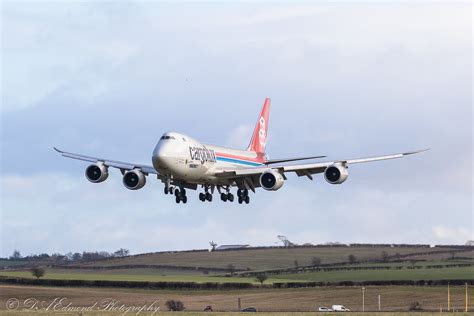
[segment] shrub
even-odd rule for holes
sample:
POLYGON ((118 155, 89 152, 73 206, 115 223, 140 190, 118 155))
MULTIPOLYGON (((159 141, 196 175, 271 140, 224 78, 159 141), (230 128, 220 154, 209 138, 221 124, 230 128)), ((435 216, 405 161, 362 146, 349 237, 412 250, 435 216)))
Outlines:
POLYGON ((350 264, 353 264, 357 262, 357 259, 355 255, 351 254, 348 256, 348 260, 350 264))
POLYGON ((182 311, 185 309, 184 305, 181 301, 177 300, 168 300, 165 304, 169 311, 182 311))
POLYGON ((259 273, 256 277, 256 280, 262 284, 266 281, 268 277, 267 276, 266 274, 262 273, 260 275, 259 273))
POLYGON ((231 276, 233 275, 236 269, 234 265, 230 263, 230 264, 227 265, 227 270, 229 271, 231 276))
POLYGON ((409 307, 409 311, 418 311, 422 310, 421 304, 417 301, 413 301, 415 302, 410 303, 409 307))
POLYGON ((321 264, 321 259, 317 257, 313 257, 312 260, 312 265, 315 266, 320 266, 321 264))
POLYGON ((31 269, 31 271, 32 275, 36 277, 38 279, 43 276, 44 276, 45 272, 46 271, 42 268, 38 267, 35 267, 31 269))

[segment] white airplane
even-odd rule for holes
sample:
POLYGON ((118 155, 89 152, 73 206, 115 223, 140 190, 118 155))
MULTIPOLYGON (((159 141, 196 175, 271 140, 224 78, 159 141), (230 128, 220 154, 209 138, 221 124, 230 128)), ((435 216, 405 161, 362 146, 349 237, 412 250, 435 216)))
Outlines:
POLYGON ((200 186, 204 190, 198 195, 201 201, 212 201, 213 194, 216 189, 219 193, 222 201, 234 202, 234 196, 230 191, 232 187, 237 187, 238 204, 249 203, 249 190, 255 193, 255 189, 259 187, 269 191, 276 191, 282 187, 286 179, 286 174, 292 172, 299 176, 305 176, 313 181, 313 174, 323 173, 327 182, 331 184, 340 184, 348 179, 348 166, 353 164, 400 158, 421 152, 426 150, 421 150, 389 155, 365 158, 288 165, 283 163, 326 157, 319 156, 284 159, 268 160, 265 152, 271 99, 267 98, 259 116, 249 145, 246 150, 241 150, 212 145, 203 144, 186 135, 174 132, 166 132, 160 139, 152 153, 152 166, 111 160, 107 159, 76 154, 55 149, 65 157, 91 162, 92 164, 86 168, 85 175, 90 182, 99 183, 107 179, 109 166, 120 170, 123 176, 123 184, 127 189, 136 190, 143 188, 146 183, 146 176, 153 174, 164 183, 164 194, 174 194, 176 203, 187 203, 186 189, 196 190, 200 186))

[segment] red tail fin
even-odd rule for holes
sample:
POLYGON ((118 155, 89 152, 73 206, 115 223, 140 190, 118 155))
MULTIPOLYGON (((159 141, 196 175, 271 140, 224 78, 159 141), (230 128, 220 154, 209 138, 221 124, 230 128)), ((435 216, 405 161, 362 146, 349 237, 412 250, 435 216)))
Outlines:
POLYGON ((247 150, 252 151, 263 154, 265 153, 265 148, 267 140, 267 134, 269 118, 270 106, 271 101, 270 98, 266 98, 262 109, 255 127, 252 138, 248 147, 247 150))

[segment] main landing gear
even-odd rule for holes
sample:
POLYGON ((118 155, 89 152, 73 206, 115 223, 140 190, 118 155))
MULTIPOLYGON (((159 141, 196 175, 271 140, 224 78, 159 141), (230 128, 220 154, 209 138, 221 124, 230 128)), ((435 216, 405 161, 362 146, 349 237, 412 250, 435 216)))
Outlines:
MULTIPOLYGON (((178 186, 165 185, 164 192, 166 194, 174 195, 176 203, 181 203, 186 204, 188 199, 187 200, 186 191, 184 187, 178 186)), ((223 187, 218 185, 217 189, 220 194, 220 197, 223 202, 234 202, 234 195, 230 191, 230 186, 223 187)), ((213 198, 213 192, 215 187, 211 186, 204 186, 204 192, 199 193, 199 200, 203 202, 212 202, 213 198)), ((249 204, 250 201, 248 189, 237 189, 238 204, 249 204)))
POLYGON ((182 203, 184 204, 188 203, 187 202, 186 190, 184 188, 178 189, 176 188, 174 191, 174 192, 176 203, 184 202, 182 203))
POLYGON ((230 201, 228 202, 233 202, 234 200, 234 196, 233 194, 229 192, 230 193, 221 193, 221 200, 225 202, 230 201))
MULTIPOLYGON (((213 197, 212 193, 209 193, 209 187, 207 186, 204 187, 205 192, 203 193, 202 191, 199 195, 199 197, 200 201, 204 202, 207 201, 211 202, 213 198, 213 197)), ((210 190, 213 191, 213 189, 210 190)))
POLYGON ((230 191, 229 186, 228 188, 227 186, 225 194, 224 192, 221 192, 221 200, 224 202, 228 202, 226 201, 233 202, 234 200, 234 196, 230 191))
POLYGON ((238 189, 237 193, 238 197, 238 203, 241 204, 245 202, 247 204, 249 204, 250 200, 247 189, 238 189))
POLYGON ((203 202, 207 201, 211 202, 213 198, 212 194, 208 192, 202 193, 202 191, 199 195, 199 199, 203 202))

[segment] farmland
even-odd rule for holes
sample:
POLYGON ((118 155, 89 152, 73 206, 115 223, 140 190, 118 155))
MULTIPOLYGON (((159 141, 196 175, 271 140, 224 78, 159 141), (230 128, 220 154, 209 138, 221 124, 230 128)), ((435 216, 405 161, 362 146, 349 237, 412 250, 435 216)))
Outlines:
MULTIPOLYGON (((161 302, 171 299, 181 300, 185 305, 187 311, 200 311, 205 305, 212 305, 216 311, 237 311, 237 298, 241 299, 242 307, 251 306, 266 312, 314 311, 317 306, 329 306, 336 303, 349 306, 353 311, 361 311, 361 287, 347 282, 368 282, 375 285, 365 285, 366 310, 377 311, 380 294, 384 311, 407 311, 410 303, 419 302, 423 310, 436 311, 446 307, 447 280, 456 280, 456 285, 451 285, 452 306, 460 310, 464 307, 465 292, 464 281, 472 284, 474 272, 474 252, 472 248, 426 247, 405 246, 401 247, 380 246, 364 247, 307 247, 281 248, 275 247, 213 252, 203 251, 163 252, 98 260, 57 264, 51 261, 41 261, 42 264, 4 260, 0 276, 0 308, 4 308, 6 300, 11 297, 25 298, 38 297, 45 301, 64 296, 76 304, 86 306, 92 302, 111 297, 127 304, 143 304, 157 299, 161 302), (390 285, 398 280, 425 280, 445 282, 429 283, 424 286, 410 286, 406 283, 390 285), (42 265, 46 274, 37 282, 27 266, 42 265), (329 282, 323 286, 309 287, 307 282, 329 282), (267 277, 262 286, 255 277, 262 273, 267 277), (302 288, 287 288, 281 285, 296 284, 302 288), (6 277, 21 281, 20 283, 8 283, 6 277), (349 261, 349 255, 357 259, 349 261), (386 281, 383 286, 377 282, 386 281), (217 287, 207 286, 218 283, 217 287)), ((474 304, 474 297, 469 292, 470 304, 474 304)))
MULTIPOLYGON (((271 275, 264 283, 269 284, 276 282, 291 282, 326 281, 330 282, 339 281, 363 281, 386 280, 439 280, 462 279, 471 278, 474 274, 474 266, 469 267, 432 269, 419 269, 413 270, 409 269, 393 270, 380 270, 344 271, 312 272, 276 275, 271 275)), ((195 274, 180 274, 175 271, 165 273, 159 270, 155 271, 152 269, 124 269, 110 270, 58 269, 50 268, 46 270, 45 278, 50 279, 77 280, 94 280, 127 281, 170 282, 195 282, 199 283, 210 282, 226 283, 230 282, 241 283, 258 283, 254 277, 222 276, 195 274)), ((29 271, 21 270, 23 271, 1 271, 0 275, 3 276, 29 278, 34 278, 29 271)))
POLYGON ((280 280, 319 281, 325 281, 329 282, 340 281, 364 281, 387 280, 439 280, 464 279, 474 275, 474 266, 469 267, 436 269, 424 269, 410 270, 406 269, 400 270, 382 270, 342 271, 320 272, 313 272, 273 276, 274 279, 280 280))
MULTIPOLYGON (((112 298, 126 305, 135 305, 149 303, 156 301, 162 303, 170 299, 181 300, 184 304, 187 311, 200 311, 207 305, 211 305, 215 311, 238 311, 237 298, 241 298, 241 307, 255 306, 259 311, 273 312, 278 311, 296 311, 303 312, 314 311, 319 306, 330 306, 334 304, 342 304, 354 311, 362 311, 362 292, 360 287, 335 287, 292 289, 253 289, 220 291, 198 290, 194 291, 168 290, 123 289, 111 288, 78 288, 68 287, 64 288, 48 287, 0 285, 0 306, 5 306, 5 301, 9 298, 14 297, 20 300, 33 297, 48 302, 57 297, 64 297, 75 305, 87 306, 107 298, 112 298)), ((446 287, 405 287, 391 286, 389 287, 367 287, 365 291, 365 305, 366 311, 378 311, 378 295, 381 295, 381 306, 383 311, 407 311, 411 302, 418 301, 424 310, 439 311, 440 307, 446 309, 446 287)), ((452 305, 455 309, 460 310, 464 307, 464 287, 453 287, 451 291, 452 305)), ((470 293, 470 309, 474 308, 474 297, 470 293)))
MULTIPOLYGON (((474 273, 474 252, 471 248, 461 249, 452 249, 448 247, 424 247, 406 246, 400 247, 380 246, 348 247, 335 246, 333 247, 302 247, 286 248, 274 247, 211 252, 200 251, 163 252, 58 265, 50 262, 30 263, 31 266, 43 265, 46 269, 45 279, 68 280, 91 280, 124 281, 220 283, 256 283, 255 276, 264 272, 268 278, 264 283, 269 284, 276 282, 314 282, 363 281, 390 280, 471 280, 474 273), (354 262, 347 261, 350 254, 355 258, 354 262), (315 257, 318 261, 315 267, 315 257)), ((27 265, 5 260, 10 264, 0 271, 0 276, 27 278, 33 278, 27 265)))
MULTIPOLYGON (((379 259, 383 251, 392 256, 397 254, 404 255, 416 255, 411 257, 418 260, 433 259, 442 260, 451 257, 450 250, 456 251, 456 249, 434 247, 428 249, 416 247, 326 247, 264 248, 209 252, 205 250, 176 252, 163 252, 102 260, 98 262, 85 263, 84 266, 97 266, 148 265, 165 265, 187 267, 225 268, 232 263, 236 269, 247 270, 260 270, 281 269, 295 267, 295 260, 299 266, 312 265, 312 258, 316 257, 321 258, 323 264, 331 264, 347 261, 348 256, 352 254, 360 261, 379 259), (428 252, 432 254, 422 254, 428 252)), ((469 256, 474 258, 474 251, 464 252, 462 256, 469 256)))
MULTIPOLYGON (((210 282, 220 282, 218 283, 232 282, 255 283, 255 278, 235 277, 226 277, 184 274, 174 274, 152 273, 155 271, 148 269, 132 269, 96 271, 98 270, 73 270, 47 269, 46 272, 45 278, 50 279, 75 280, 97 280, 120 281, 138 281, 161 282, 195 282, 199 283, 210 282)), ((0 275, 5 276, 28 278, 34 278, 29 271, 12 271, 10 272, 0 272, 0 275)), ((294 281, 299 281, 295 279, 294 281)))

